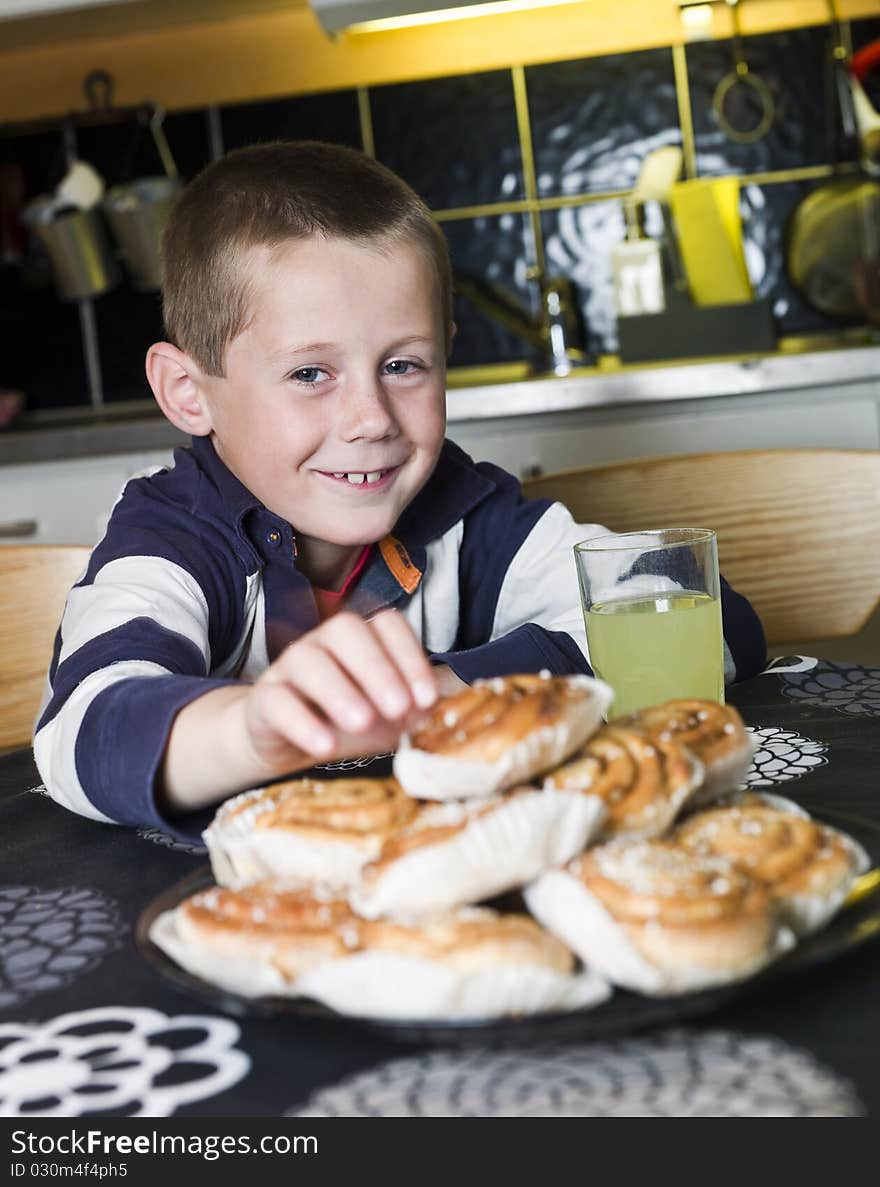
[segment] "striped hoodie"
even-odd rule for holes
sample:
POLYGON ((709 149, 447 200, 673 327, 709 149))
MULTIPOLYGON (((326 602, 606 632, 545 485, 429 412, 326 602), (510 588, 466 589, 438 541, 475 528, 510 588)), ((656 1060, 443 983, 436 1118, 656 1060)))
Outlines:
MULTIPOLYGON (((319 623, 310 581, 297 569, 293 527, 263 506, 223 464, 207 437, 196 437, 190 448, 177 450, 172 468, 127 483, 83 575, 70 592, 57 637, 34 741, 35 760, 50 795, 62 806, 100 821, 161 828, 179 837, 193 837, 202 824, 194 818, 164 819, 155 795, 157 775, 174 715, 190 701, 221 684, 252 680, 291 642, 319 623)), ((465 681, 521 671, 590 672, 572 545, 603 530, 599 525, 577 525, 562 504, 523 498, 517 479, 492 464, 475 462, 448 440, 430 480, 401 516, 392 534, 376 546, 347 606, 367 616, 392 605, 402 611, 434 661, 447 664, 465 681)), ((766 656, 762 628, 750 604, 722 581, 726 679, 741 678, 760 670, 766 656)))

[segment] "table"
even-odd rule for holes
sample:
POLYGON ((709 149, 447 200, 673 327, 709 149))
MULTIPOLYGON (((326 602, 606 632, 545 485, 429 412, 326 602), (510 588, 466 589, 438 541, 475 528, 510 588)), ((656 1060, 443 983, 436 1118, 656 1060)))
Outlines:
MULTIPOLYGON (((697 1021, 596 1043, 574 1040, 537 1047, 442 1049, 405 1045, 337 1023, 288 1017, 231 1017, 183 993, 146 963, 133 947, 132 926, 152 898, 205 863, 204 853, 160 833, 103 826, 65 812, 43 794, 29 751, 0 758, 0 1115, 225 1116, 427 1115, 776 1114, 880 1115, 880 944, 870 941, 828 966, 761 991, 697 1021)), ((880 670, 800 658, 782 661, 729 693, 761 743, 750 783, 795 798, 811 811, 832 810, 878 828, 870 857, 880 865, 880 670)))

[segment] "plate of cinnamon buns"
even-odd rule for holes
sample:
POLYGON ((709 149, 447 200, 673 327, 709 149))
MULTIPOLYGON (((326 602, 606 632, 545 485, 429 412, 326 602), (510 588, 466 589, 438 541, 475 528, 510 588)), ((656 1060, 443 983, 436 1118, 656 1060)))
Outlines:
POLYGON ((829 926, 856 890, 871 862, 859 838, 838 821, 815 819, 792 801, 743 789, 755 745, 736 708, 710 701, 678 700, 605 722, 613 692, 598 679, 540 674, 487 679, 437 703, 415 731, 401 738, 390 777, 296 778, 240 794, 222 804, 204 835, 211 867, 159 896, 138 922, 140 951, 182 987, 236 1011, 323 1014, 418 1039, 521 1032, 525 1024, 563 1022, 583 1035, 624 1030, 715 1006, 741 987, 831 955, 842 943, 829 926))

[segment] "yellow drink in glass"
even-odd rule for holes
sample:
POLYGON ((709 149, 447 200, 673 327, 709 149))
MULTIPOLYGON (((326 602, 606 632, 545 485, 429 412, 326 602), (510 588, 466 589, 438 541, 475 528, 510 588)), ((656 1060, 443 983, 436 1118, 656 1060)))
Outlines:
POLYGON ((616 694, 608 716, 625 714, 674 698, 702 698, 724 701, 723 641, 720 601, 703 592, 677 590, 598 602, 584 613, 591 661, 595 674, 612 686, 616 694))

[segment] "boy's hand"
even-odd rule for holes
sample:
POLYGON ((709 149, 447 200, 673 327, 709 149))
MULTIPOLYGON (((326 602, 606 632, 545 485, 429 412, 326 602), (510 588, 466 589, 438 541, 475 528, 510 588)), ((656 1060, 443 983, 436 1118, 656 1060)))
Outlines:
POLYGON ((366 621, 348 612, 338 613, 288 647, 251 687, 242 703, 247 744, 255 760, 280 774, 302 754, 319 761, 393 750, 409 718, 433 704, 438 694, 438 681, 421 645, 403 614, 389 609, 366 621))
POLYGON ((287 647, 253 685, 228 685, 213 690, 187 704, 174 719, 156 788, 160 802, 169 812, 187 811, 208 806, 233 793, 326 761, 394 751, 401 733, 441 695, 447 695, 465 686, 450 668, 432 666, 406 619, 398 611, 386 610, 367 622, 343 611, 287 647))

